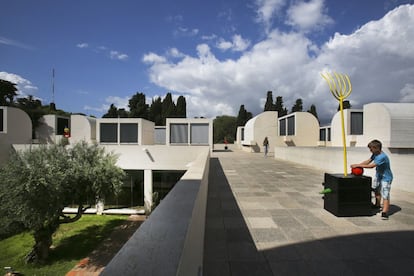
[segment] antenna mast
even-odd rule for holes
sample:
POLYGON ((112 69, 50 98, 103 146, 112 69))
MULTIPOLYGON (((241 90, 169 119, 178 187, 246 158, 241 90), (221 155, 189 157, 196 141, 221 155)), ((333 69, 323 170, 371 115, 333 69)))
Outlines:
POLYGON ((56 102, 55 101, 55 95, 54 82, 55 74, 55 70, 53 67, 52 72, 52 103, 56 102))

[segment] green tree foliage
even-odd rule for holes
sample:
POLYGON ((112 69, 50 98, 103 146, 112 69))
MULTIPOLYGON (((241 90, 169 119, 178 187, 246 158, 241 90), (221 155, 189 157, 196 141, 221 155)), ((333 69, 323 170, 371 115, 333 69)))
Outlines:
POLYGON ((267 94, 266 102, 264 107, 264 111, 276 111, 276 106, 273 102, 273 98, 272 91, 268 91, 267 94))
POLYGON ((239 111, 237 118, 237 126, 244 126, 248 120, 249 120, 253 117, 251 112, 249 112, 245 109, 244 105, 241 105, 239 111))
POLYGON ((179 118, 186 118, 186 101, 184 96, 179 96, 177 100, 176 111, 176 116, 179 118))
POLYGON ((128 118, 130 113, 123 108, 119 108, 119 109, 113 104, 111 104, 107 112, 101 117, 106 118, 128 118))
POLYGON ((287 109, 284 107, 283 100, 282 96, 277 96, 276 98, 275 109, 278 113, 278 117, 281 117, 287 115, 287 109))
POLYGON ((129 112, 124 109, 119 109, 112 103, 107 112, 101 117, 106 118, 118 118, 116 117, 125 118, 129 117, 138 118, 142 118, 153 121, 157 126, 161 126, 166 124, 166 118, 186 118, 186 100, 184 96, 179 96, 177 100, 177 106, 173 101, 171 93, 167 93, 163 101, 160 97, 153 99, 151 105, 146 104, 146 98, 145 94, 141 93, 137 93, 130 98, 128 106, 130 110, 129 112))
POLYGON ((303 110, 303 104, 302 99, 299 98, 299 100, 298 98, 292 108, 291 113, 298 112, 304 111, 303 110))
POLYGON ((39 120, 42 116, 48 113, 46 108, 42 108, 42 104, 40 100, 39 99, 35 99, 32 95, 27 96, 29 97, 23 98, 18 98, 17 101, 16 106, 26 112, 29 116, 31 118, 33 131, 38 127, 40 123, 39 120))
POLYGON ((17 95, 17 91, 16 84, 13 83, 2 79, 0 79, 0 106, 8 106, 13 105, 14 99, 17 95))
POLYGON ((164 126, 166 122, 166 118, 174 118, 176 114, 176 107, 172 99, 172 97, 171 93, 167 93, 167 94, 163 101, 162 102, 162 110, 163 124, 164 126))
MULTIPOLYGON (((349 100, 344 100, 343 103, 343 109, 351 109, 352 105, 351 105, 349 100)), ((340 111, 340 104, 338 104, 337 112, 338 111, 340 111)))
POLYGON ((310 107, 310 109, 306 112, 308 112, 314 115, 319 122, 319 120, 317 113, 316 108, 316 107, 313 103, 310 107))
POLYGON ((116 156, 105 153, 104 149, 94 145, 89 145, 83 142, 76 144, 71 148, 66 148, 56 145, 38 147, 12 154, 10 161, 0 168, 0 213, 2 220, 0 227, 0 232, 5 233, 9 228, 18 225, 32 232, 35 242, 32 250, 25 259, 29 262, 43 262, 48 258, 49 249, 52 244, 52 235, 58 228, 60 224, 73 222, 79 219, 90 204, 94 204, 96 199, 105 197, 120 190, 125 174, 116 164, 116 156), (70 216, 63 214, 63 208, 69 204, 78 204, 78 211, 76 215, 70 216))
POLYGON ((226 138, 229 143, 234 143, 237 127, 237 118, 233 116, 230 116, 224 115, 222 116, 217 116, 213 121, 213 137, 214 143, 222 143, 224 142, 224 138, 226 138))
POLYGON ((162 108, 162 102, 161 97, 158 97, 154 100, 153 98, 151 105, 149 109, 149 120, 153 121, 157 127, 163 125, 162 108))
POLYGON ((141 93, 135 93, 137 94, 133 95, 129 101, 129 105, 128 106, 130 110, 129 116, 135 118, 141 118, 148 119, 148 115, 149 109, 148 104, 146 104, 146 98, 145 94, 141 93))

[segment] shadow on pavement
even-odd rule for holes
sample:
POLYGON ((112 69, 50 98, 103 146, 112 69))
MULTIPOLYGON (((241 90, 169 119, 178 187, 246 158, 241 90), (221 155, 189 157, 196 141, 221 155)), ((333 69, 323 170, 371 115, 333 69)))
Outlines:
MULTIPOLYGON (((308 275, 402 275, 414 275, 414 231, 401 231, 370 233, 342 236, 315 240, 275 247, 260 251, 256 248, 253 238, 250 233, 218 158, 211 158, 210 168, 205 234, 203 273, 204 276, 218 275, 222 276, 229 275, 308 275)), ((390 209, 391 215, 401 210, 401 208, 393 204, 390 209)), ((293 235, 296 228, 291 228, 293 235)), ((392 216, 388 222, 392 224, 392 216)), ((271 241, 272 235, 267 237, 271 241)))

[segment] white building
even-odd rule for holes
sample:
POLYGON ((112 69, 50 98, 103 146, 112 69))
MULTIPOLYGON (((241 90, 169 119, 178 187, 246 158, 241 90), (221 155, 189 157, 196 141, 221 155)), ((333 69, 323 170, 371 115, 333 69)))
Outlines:
POLYGON ((30 118, 27 113, 17 108, 5 106, 0 106, 0 164, 8 160, 9 153, 13 144, 32 144, 32 123, 30 118))

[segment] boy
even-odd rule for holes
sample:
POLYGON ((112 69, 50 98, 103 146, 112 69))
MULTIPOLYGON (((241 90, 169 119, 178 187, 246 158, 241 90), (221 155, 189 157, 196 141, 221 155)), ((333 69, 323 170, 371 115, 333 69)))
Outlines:
POLYGON ((391 184, 393 179, 393 175, 390 166, 390 162, 388 157, 382 150, 382 145, 380 141, 376 140, 372 140, 368 145, 368 147, 372 154, 369 160, 364 161, 359 164, 352 164, 351 168, 357 167, 368 168, 376 168, 376 173, 374 181, 372 187, 374 191, 376 200, 374 207, 380 209, 381 196, 383 200, 383 207, 382 211, 381 216, 383 220, 387 220, 388 216, 390 201, 390 194, 391 184))

